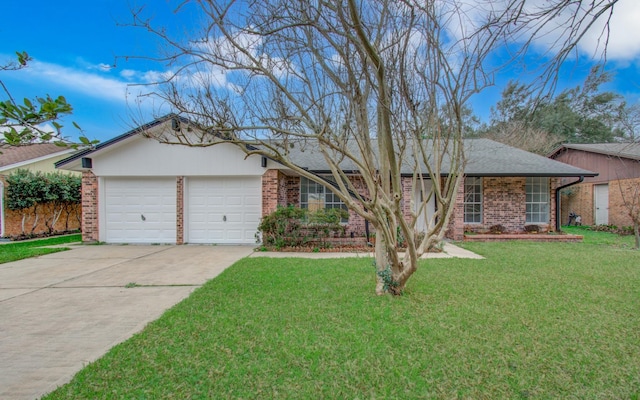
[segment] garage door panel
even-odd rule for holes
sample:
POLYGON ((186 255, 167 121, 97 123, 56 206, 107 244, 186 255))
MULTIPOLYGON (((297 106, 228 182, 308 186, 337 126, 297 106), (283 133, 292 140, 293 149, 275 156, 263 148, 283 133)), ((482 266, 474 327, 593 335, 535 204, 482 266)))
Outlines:
POLYGON ((215 178, 189 178, 187 193, 187 241, 191 243, 219 243, 223 244, 254 243, 254 238, 261 214, 261 177, 217 177, 215 178))
POLYGON ((105 178, 105 225, 106 241, 116 243, 176 243, 176 187, 174 178, 105 178))

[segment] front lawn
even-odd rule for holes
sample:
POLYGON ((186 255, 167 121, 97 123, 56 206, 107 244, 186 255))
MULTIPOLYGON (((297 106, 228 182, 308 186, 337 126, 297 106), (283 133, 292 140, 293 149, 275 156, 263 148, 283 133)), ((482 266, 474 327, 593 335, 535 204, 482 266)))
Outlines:
POLYGON ((426 261, 410 282, 403 298, 375 297, 374 274, 370 259, 342 259, 320 260, 251 258, 242 260, 197 291, 144 330, 80 372, 73 381, 49 395, 47 399, 124 398, 152 399, 221 398, 361 398, 488 398, 640 398, 640 252, 588 241, 581 243, 468 243, 464 246, 485 256, 486 260, 442 259, 426 261))
POLYGON ((626 249, 634 248, 635 244, 635 237, 632 235, 625 235, 623 236, 615 234, 611 234, 606 232, 592 230, 592 228, 588 226, 563 226, 562 230, 571 234, 582 235, 584 238, 584 243, 588 244, 603 245, 626 249))
POLYGON ((63 251, 68 250, 66 247, 48 248, 42 246, 52 246, 61 244, 72 243, 81 241, 81 234, 75 234, 40 239, 0 244, 0 264, 27 258, 63 251))

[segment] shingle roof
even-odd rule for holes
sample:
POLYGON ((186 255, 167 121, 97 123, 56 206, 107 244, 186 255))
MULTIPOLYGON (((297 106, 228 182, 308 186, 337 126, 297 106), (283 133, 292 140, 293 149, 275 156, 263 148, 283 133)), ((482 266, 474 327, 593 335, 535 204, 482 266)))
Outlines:
MULTIPOLYGON (((579 168, 497 142, 487 139, 466 139, 464 143, 467 162, 465 173, 470 176, 546 176, 551 177, 596 176, 596 173, 579 168)), ((290 157, 296 164, 318 173, 329 172, 322 155, 314 145, 294 145, 290 150, 290 157)), ((341 164, 341 168, 346 171, 354 171, 358 169, 352 161, 346 161, 341 164)), ((413 170, 409 162, 404 162, 402 166, 402 173, 406 175, 412 174, 413 170)), ((449 163, 445 161, 442 173, 446 175, 449 171, 449 163)))
POLYGON ((18 146, 12 146, 4 145, 0 146, 0 167, 12 165, 58 153, 62 153, 68 150, 67 148, 58 146, 58 145, 51 143, 37 143, 33 144, 18 146))
MULTIPOLYGON (((559 177, 596 176, 596 173, 582 169, 554 160, 487 139, 465 139, 465 151, 467 158, 466 174, 472 176, 538 176, 559 177)), ((316 142, 290 141, 293 145, 288 147, 290 159, 296 164, 313 172, 320 173, 325 173, 329 171, 323 155, 318 150, 316 142)), ((177 117, 174 113, 165 116, 110 140, 101 143, 94 148, 79 152, 70 157, 56 163, 57 168, 77 162, 81 158, 87 156, 141 133, 150 128, 177 117)), ((355 171, 359 168, 351 161, 347 160, 341 163, 341 168, 346 171, 355 171)), ((408 159, 402 165, 402 174, 409 175, 414 173, 408 159)), ((349 146, 353 147, 353 153, 358 154, 355 141, 350 141, 349 146)), ((442 173, 447 174, 449 170, 446 161, 442 173)), ((257 142, 253 146, 260 147, 257 142)), ((374 150, 377 146, 374 140, 374 150)), ((181 119, 186 123, 190 121, 181 119)))
POLYGON ((570 149, 583 151, 607 155, 626 158, 636 160, 640 160, 640 143, 599 143, 597 144, 564 144, 553 152, 552 155, 556 154, 563 149, 570 149))
POLYGON ((465 171, 466 175, 489 176, 596 176, 597 173, 579 168, 507 145, 487 139, 466 139, 465 144, 465 152, 468 158, 468 163, 465 171))

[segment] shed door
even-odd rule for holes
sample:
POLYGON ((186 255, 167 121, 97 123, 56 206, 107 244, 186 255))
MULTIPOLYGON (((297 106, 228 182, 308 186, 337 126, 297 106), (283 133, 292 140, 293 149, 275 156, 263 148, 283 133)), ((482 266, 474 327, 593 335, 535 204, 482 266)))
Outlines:
POLYGON ((140 178, 105 178, 103 188, 105 192, 105 226, 106 242, 113 243, 176 243, 176 183, 175 178, 140 178))
POLYGON ((255 236, 261 215, 261 177, 247 176, 243 177, 192 177, 187 180, 187 233, 186 242, 191 243, 248 244, 256 244, 255 236))
POLYGON ((604 184, 600 185, 594 185, 595 221, 595 225, 608 225, 609 203, 609 191, 608 184, 604 184))

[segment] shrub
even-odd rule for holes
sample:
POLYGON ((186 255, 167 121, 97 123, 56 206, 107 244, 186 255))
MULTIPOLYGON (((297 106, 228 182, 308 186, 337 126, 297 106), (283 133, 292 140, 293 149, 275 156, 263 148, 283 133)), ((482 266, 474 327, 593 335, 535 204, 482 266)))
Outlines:
POLYGON ((593 231, 601 232, 605 232, 617 234, 622 236, 629 235, 634 235, 633 226, 629 226, 619 227, 615 225, 597 225, 586 228, 593 231))
POLYGON ((524 230, 527 233, 539 233, 541 230, 540 226, 538 225, 525 225, 524 230))
POLYGON ((489 228, 489 232, 492 234, 500 234, 506 232, 506 228, 502 225, 498 224, 496 225, 494 225, 489 228))
POLYGON ((348 217, 347 211, 339 208, 313 211, 292 206, 279 207, 272 213, 264 217, 258 227, 259 235, 264 246, 280 249, 287 247, 297 247, 311 244, 315 247, 327 247, 331 244, 326 240, 333 235, 344 236, 346 227, 340 222, 348 217))

